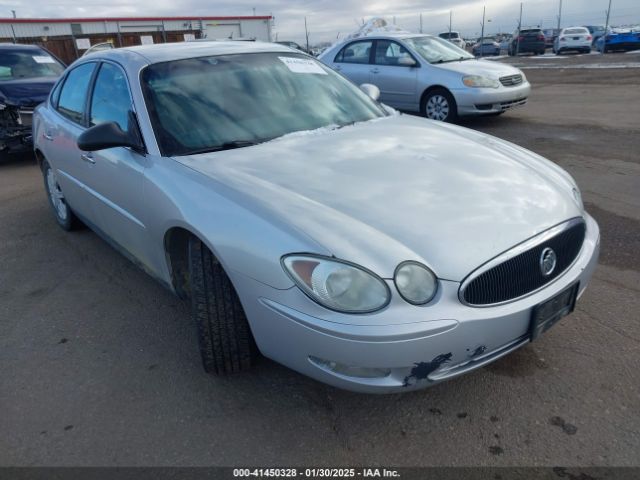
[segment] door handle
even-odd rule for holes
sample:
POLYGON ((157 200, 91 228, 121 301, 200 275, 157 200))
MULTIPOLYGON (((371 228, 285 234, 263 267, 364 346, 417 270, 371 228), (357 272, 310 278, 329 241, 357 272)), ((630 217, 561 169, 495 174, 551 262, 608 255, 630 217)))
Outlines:
POLYGON ((53 135, 50 134, 46 132, 44 133, 43 134, 43 138, 49 141, 53 141, 54 139, 53 135))
POLYGON ((379 73, 379 69, 378 68, 374 68, 370 70, 370 72, 375 74, 379 73))
POLYGON ((90 152, 86 153, 82 153, 81 155, 81 159, 86 162, 93 164, 95 164, 95 160, 90 152))

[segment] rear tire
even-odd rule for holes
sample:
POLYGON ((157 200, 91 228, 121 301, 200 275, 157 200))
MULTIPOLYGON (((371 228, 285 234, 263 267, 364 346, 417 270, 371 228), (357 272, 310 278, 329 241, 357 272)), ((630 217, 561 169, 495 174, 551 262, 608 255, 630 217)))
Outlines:
POLYGON ((63 193, 59 185, 54 171, 45 159, 42 164, 42 169, 44 180, 45 189, 47 194, 48 202, 59 226, 66 231, 70 231, 78 228, 83 225, 75 215, 67 203, 63 193))
POLYGON ((203 366, 206 372, 218 375, 230 374, 246 370, 251 367, 257 356, 257 349, 247 320, 238 296, 229 278, 218 261, 211 252, 201 241, 194 237, 189 242, 189 266, 191 293, 192 314, 198 329, 199 343, 203 366))
POLYGON ((457 118, 457 105, 454 98, 449 91, 443 88, 435 88, 423 96, 421 103, 421 112, 423 116, 433 120, 448 122, 454 122, 457 118))

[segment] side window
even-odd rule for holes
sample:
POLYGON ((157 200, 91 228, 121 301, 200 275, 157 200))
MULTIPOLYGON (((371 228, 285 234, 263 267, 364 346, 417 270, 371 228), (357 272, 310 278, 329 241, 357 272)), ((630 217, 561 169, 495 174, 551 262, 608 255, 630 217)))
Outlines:
POLYGON ((69 72, 60 93, 57 109, 60 113, 76 123, 82 124, 83 120, 86 96, 95 66, 95 62, 80 65, 69 72))
POLYGON ((124 132, 128 130, 128 113, 131 108, 131 98, 126 77, 120 68, 110 63, 103 63, 100 68, 96 80, 91 101, 90 114, 90 124, 91 126, 107 122, 116 122, 124 132))
POLYGON ((57 108, 58 103, 63 82, 64 81, 59 81, 56 85, 51 94, 50 101, 51 101, 51 105, 55 108, 57 108))
POLYGON ((359 42, 354 42, 344 47, 336 57, 334 62, 342 63, 369 64, 370 54, 373 42, 371 41, 357 41, 359 42))
POLYGON ((375 54, 375 63, 379 65, 392 65, 396 66, 399 65, 399 59, 404 57, 407 58, 412 58, 409 52, 399 44, 395 42, 387 40, 377 40, 375 54))

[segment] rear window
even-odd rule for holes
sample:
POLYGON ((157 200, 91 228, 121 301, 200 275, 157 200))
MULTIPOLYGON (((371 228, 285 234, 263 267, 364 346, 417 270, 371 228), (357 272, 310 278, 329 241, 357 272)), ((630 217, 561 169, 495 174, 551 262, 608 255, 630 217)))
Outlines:
POLYGON ((585 28, 569 28, 571 29, 567 29, 563 32, 566 34, 584 34, 589 33, 587 29, 585 28))
POLYGON ((526 30, 521 30, 520 33, 524 35, 542 34, 542 31, 539 29, 524 29, 526 30))

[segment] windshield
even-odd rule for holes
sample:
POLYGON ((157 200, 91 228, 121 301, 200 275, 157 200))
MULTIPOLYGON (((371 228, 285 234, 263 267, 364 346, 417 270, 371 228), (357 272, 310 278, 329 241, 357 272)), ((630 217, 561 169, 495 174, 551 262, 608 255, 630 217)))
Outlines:
POLYGON ((159 146, 165 156, 185 155, 246 146, 262 142, 293 132, 332 126, 338 127, 385 116, 384 110, 353 84, 317 61, 306 56, 285 52, 213 56, 173 61, 151 65, 143 70, 141 79, 146 102, 159 146))
POLYGON ((33 50, 26 51, 10 50, 0 51, 0 81, 34 78, 39 77, 59 77, 64 70, 63 65, 45 51, 33 50))
POLYGON ((425 36, 404 39, 405 43, 412 47, 415 51, 427 61, 432 64, 464 60, 474 59, 475 57, 462 49, 449 42, 436 37, 425 36))
POLYGON ((566 34, 584 34, 589 33, 587 29, 585 28, 571 28, 564 30, 565 35, 566 34))

